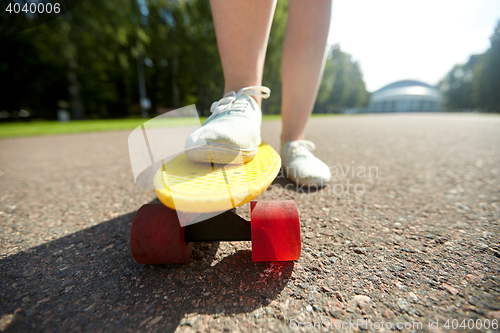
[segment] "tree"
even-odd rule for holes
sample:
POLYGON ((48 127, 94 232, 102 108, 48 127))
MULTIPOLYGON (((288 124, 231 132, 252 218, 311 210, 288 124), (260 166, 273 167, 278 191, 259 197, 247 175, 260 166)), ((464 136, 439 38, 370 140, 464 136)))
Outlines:
MULTIPOLYGON (((126 105, 129 100, 127 86, 131 82, 130 78, 134 70, 132 58, 142 46, 148 42, 148 37, 138 25, 137 6, 134 2, 121 1, 111 2, 101 2, 94 0, 79 3, 71 12, 50 22, 17 34, 12 38, 19 39, 29 39, 36 50, 38 58, 45 64, 49 64, 63 69, 63 75, 57 80, 63 82, 67 93, 59 94, 58 99, 69 99, 73 113, 73 119, 79 119, 85 117, 105 117, 122 116, 126 114, 126 105)), ((39 105, 34 111, 35 116, 47 116, 38 112, 39 105)), ((37 71, 33 71, 35 79, 41 74, 37 71)), ((52 117, 55 117, 55 104, 53 108, 52 117)), ((43 89, 36 94, 44 94, 43 89)), ((24 103, 30 104, 28 97, 24 103)))
POLYGON ((179 2, 172 6, 168 7, 164 5, 160 6, 156 2, 150 5, 149 22, 147 33, 151 38, 151 42, 146 49, 146 55, 152 59, 154 64, 147 75, 153 97, 153 105, 171 107, 177 107, 190 104, 196 104, 198 109, 202 113, 207 114, 213 100, 222 94, 223 86, 222 68, 220 63, 215 34, 209 2, 196 0, 179 2))
POLYGON ((57 64, 44 62, 40 57, 35 47, 30 39, 23 35, 18 36, 4 35, 0 39, 3 50, 0 54, 0 76, 4 81, 1 89, 0 111, 7 111, 11 113, 18 112, 21 108, 29 110, 32 115, 36 109, 35 115, 39 117, 54 118, 58 99, 65 99, 67 96, 65 73, 64 68, 57 64))
POLYGON ((463 110, 478 109, 490 112, 500 112, 500 21, 499 21, 491 38, 491 47, 483 54, 473 55, 466 64, 455 65, 452 69, 440 82, 439 86, 444 96, 445 107, 449 110, 463 110))
POLYGON ((263 102, 263 112, 267 114, 280 114, 281 110, 281 85, 282 81, 281 74, 281 66, 282 48, 284 40, 288 14, 288 0, 283 1, 278 1, 276 7, 270 34, 267 51, 263 76, 263 85, 269 87, 271 90, 271 97, 263 102))
MULTIPOLYGON (((130 1, 122 0, 110 1, 86 0, 78 3, 71 11, 56 19, 14 35, 0 37, 9 50, 0 54, 0 74, 8 80, 9 86, 3 89, 10 98, 0 100, 0 110, 17 110, 27 107, 36 118, 55 118, 58 100, 70 101, 73 119, 140 116, 138 64, 144 65, 146 92, 152 103, 151 117, 161 108, 175 108, 195 103, 200 113, 207 115, 212 102, 221 97, 223 90, 223 76, 209 1, 202 0, 142 0, 130 1)), ((338 49, 330 51, 317 110, 332 112, 343 106, 353 106, 362 104, 366 98, 366 92, 358 66, 338 49)), ((264 103, 264 113, 280 114, 281 102, 281 56, 287 18, 288 1, 278 1, 268 46, 263 84, 270 87, 272 92, 271 98, 264 103)))
POLYGON ((328 53, 324 71, 315 107, 314 112, 319 113, 325 113, 340 112, 341 108, 352 107, 357 107, 366 106, 368 99, 368 93, 358 64, 352 61, 351 56, 341 51, 340 47, 338 44, 331 47, 328 53))
POLYGON ((496 112, 500 112, 500 21, 499 21, 490 40, 491 42, 491 46, 484 55, 483 62, 477 67, 478 77, 477 89, 476 94, 480 104, 485 110, 496 112))

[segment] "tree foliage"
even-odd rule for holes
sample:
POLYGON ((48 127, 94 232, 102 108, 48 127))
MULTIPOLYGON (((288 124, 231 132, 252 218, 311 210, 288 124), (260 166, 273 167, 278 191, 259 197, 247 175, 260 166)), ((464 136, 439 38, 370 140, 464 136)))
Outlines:
MULTIPOLYGON (((223 77, 209 2, 204 0, 164 0, 108 1, 86 0, 80 2, 69 12, 49 22, 18 33, 0 36, 0 43, 5 51, 0 53, 0 75, 9 82, 2 91, 7 98, 0 99, 0 110, 14 111, 22 108, 27 109, 37 118, 52 119, 56 117, 59 100, 69 101, 73 119, 86 118, 108 118, 140 115, 138 63, 143 61, 147 95, 153 104, 149 116, 154 116, 158 108, 175 108, 190 104, 196 104, 198 110, 206 115, 212 102, 221 97, 223 90, 223 77)), ((331 112, 343 107, 363 105, 366 101, 366 92, 358 65, 350 60, 350 56, 341 52, 338 46, 330 50, 316 111, 331 112)), ((263 83, 271 88, 272 96, 264 105, 264 113, 279 113, 281 100, 281 56, 287 17, 288 1, 278 1, 268 46, 263 83)))
POLYGON ((358 63, 353 61, 350 55, 341 51, 340 46, 337 44, 330 48, 327 57, 324 72, 315 108, 315 112, 327 113, 338 112, 347 107, 361 107, 367 105, 369 96, 364 82, 362 76, 358 63))
POLYGON ((477 109, 489 112, 500 112, 500 21, 499 21, 490 39, 491 45, 489 49, 483 54, 473 55, 466 64, 455 65, 440 83, 440 88, 443 93, 445 105, 448 110, 468 110, 477 109))
POLYGON ((278 1, 276 7, 270 34, 265 63, 263 78, 263 84, 271 89, 271 97, 263 103, 263 112, 270 114, 281 114, 281 64, 282 48, 284 40, 288 14, 288 1, 278 1))

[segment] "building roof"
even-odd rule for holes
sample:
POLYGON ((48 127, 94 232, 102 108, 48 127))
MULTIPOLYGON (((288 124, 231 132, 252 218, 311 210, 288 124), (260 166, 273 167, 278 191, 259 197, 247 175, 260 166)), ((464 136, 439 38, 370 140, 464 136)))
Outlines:
POLYGON ((426 83, 414 80, 402 80, 387 85, 377 90, 375 93, 391 89, 415 86, 420 86, 435 89, 434 87, 426 83))
POLYGON ((419 96, 423 98, 427 98, 435 100, 440 100, 441 96, 439 91, 434 87, 428 84, 419 81, 411 80, 402 80, 387 85, 374 92, 371 97, 371 102, 377 101, 383 99, 392 98, 400 96, 419 96))

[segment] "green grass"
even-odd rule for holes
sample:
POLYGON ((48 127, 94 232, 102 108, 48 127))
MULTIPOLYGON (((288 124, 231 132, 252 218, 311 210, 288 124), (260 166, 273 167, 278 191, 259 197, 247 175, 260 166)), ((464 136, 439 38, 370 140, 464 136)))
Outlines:
MULTIPOLYGON (((11 122, 13 123, 0 123, 0 138, 23 137, 78 133, 108 131, 130 130, 140 126, 145 120, 136 117, 135 119, 118 119, 96 120, 86 120, 65 122, 51 121, 11 122)), ((199 124, 197 118, 169 118, 161 119, 155 126, 178 126, 195 125, 199 124)), ((263 121, 281 120, 281 115, 263 115, 263 121)), ((313 117, 325 115, 313 115, 313 117)), ((200 118, 203 121, 207 118, 200 118)))
MULTIPOLYGON (((106 120, 88 120, 64 122, 52 121, 41 121, 6 123, 0 124, 0 138, 16 137, 37 136, 61 134, 66 134, 90 132, 113 131, 133 129, 141 125, 145 121, 142 119, 110 119, 106 120)), ((194 125, 199 124, 198 120, 194 118, 171 118, 161 122, 161 125, 168 126, 177 126, 194 125)))

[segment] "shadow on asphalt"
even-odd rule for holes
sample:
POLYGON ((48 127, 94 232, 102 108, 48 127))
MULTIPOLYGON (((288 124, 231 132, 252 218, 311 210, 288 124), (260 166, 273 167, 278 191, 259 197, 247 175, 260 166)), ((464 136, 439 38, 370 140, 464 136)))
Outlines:
MULTIPOLYGON (((309 186, 311 187, 298 185, 297 184, 285 176, 285 173, 282 167, 278 175, 272 183, 272 185, 276 185, 281 187, 288 191, 289 190, 299 193, 312 193, 321 191, 324 187, 316 186, 309 186)), ((267 190, 272 190, 272 189, 271 185, 267 190)))
POLYGON ((130 251, 130 228, 136 212, 133 212, 45 244, 8 257, 0 261, 0 316, 6 332, 33 331, 150 331, 173 332, 180 325, 189 325, 189 319, 182 319, 187 314, 225 314, 250 312, 268 304, 279 295, 288 282, 294 266, 293 262, 281 263, 252 263, 250 251, 238 251, 212 266, 212 262, 219 247, 219 243, 197 243, 189 264, 183 265, 140 265, 134 261, 130 251))

